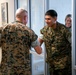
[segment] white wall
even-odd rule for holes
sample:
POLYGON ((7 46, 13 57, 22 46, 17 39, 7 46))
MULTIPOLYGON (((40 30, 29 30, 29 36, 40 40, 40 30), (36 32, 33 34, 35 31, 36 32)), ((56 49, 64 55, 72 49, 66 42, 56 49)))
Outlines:
POLYGON ((0 27, 2 25, 1 12, 1 3, 8 2, 8 22, 10 22, 14 21, 14 0, 0 0, 0 27))
POLYGON ((58 15, 58 21, 64 24, 65 24, 65 16, 68 14, 72 14, 72 0, 49 0, 49 9, 53 9, 57 11, 58 15))

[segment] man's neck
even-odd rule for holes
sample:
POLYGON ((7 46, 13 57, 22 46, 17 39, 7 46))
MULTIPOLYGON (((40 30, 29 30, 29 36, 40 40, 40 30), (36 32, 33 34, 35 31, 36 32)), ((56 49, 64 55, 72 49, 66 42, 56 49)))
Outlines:
POLYGON ((56 29, 56 23, 54 23, 51 27, 51 28, 56 29))
POLYGON ((16 21, 20 22, 21 24, 22 22, 22 20, 20 18, 16 18, 16 21))

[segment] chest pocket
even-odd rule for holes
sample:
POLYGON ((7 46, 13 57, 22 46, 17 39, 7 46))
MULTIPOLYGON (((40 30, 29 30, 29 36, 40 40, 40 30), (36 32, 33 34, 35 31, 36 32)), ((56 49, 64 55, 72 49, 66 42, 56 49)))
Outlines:
POLYGON ((61 33, 57 33, 55 34, 55 38, 54 38, 56 43, 62 43, 64 40, 64 35, 61 33))

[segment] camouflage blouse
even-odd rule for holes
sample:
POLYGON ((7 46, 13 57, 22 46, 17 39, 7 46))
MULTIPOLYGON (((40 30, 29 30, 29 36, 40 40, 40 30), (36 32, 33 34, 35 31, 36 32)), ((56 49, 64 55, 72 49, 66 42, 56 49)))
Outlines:
POLYGON ((41 29, 41 34, 43 35, 43 39, 42 40, 44 41, 46 48, 47 55, 46 62, 50 64, 49 65, 53 68, 57 70, 58 69, 63 69, 69 66, 71 66, 71 42, 70 44, 71 40, 70 42, 71 37, 71 33, 67 30, 65 26, 57 22, 57 25, 56 29, 52 29, 51 27, 46 26, 45 25, 43 29, 41 29))
POLYGON ((18 22, 13 22, 15 23, 8 24, 0 28, 0 37, 1 35, 0 41, 0 45, 2 49, 2 60, 0 68, 0 75, 31 75, 30 63, 30 59, 29 50, 31 46, 31 43, 36 40, 37 40, 38 36, 34 33, 35 32, 23 24, 18 22))

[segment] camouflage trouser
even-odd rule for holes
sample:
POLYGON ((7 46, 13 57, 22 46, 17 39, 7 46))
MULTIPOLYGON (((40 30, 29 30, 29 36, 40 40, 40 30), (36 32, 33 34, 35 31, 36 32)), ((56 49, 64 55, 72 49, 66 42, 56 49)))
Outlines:
POLYGON ((26 69, 22 67, 15 67, 11 69, 9 68, 10 69, 3 68, 5 69, 0 69, 0 75, 31 75, 31 73, 30 68, 26 69))
POLYGON ((20 73, 15 72, 13 73, 8 74, 10 73, 0 73, 0 75, 31 75, 29 72, 23 73, 24 72, 20 73))
POLYGON ((50 69, 50 75, 72 75, 72 73, 71 69, 65 69, 67 68, 59 70, 50 69))
POLYGON ((17 72, 5 73, 0 73, 0 75, 31 75, 31 73, 27 71, 25 72, 17 72))

